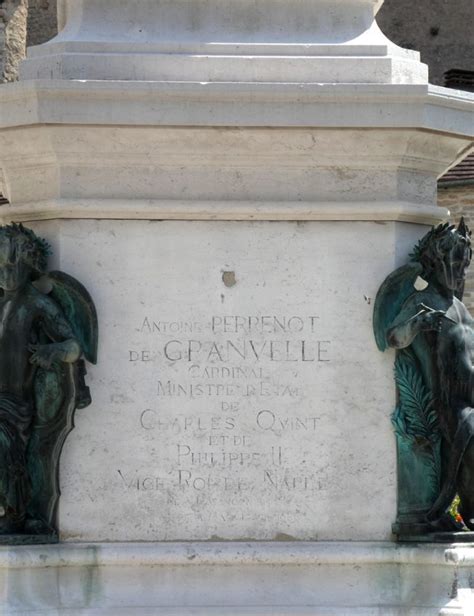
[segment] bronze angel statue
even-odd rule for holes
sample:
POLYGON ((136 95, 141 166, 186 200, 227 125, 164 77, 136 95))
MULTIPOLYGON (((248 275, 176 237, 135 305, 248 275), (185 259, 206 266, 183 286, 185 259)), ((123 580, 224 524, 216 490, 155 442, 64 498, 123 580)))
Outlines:
POLYGON ((59 496, 59 459, 65 439, 72 428, 75 409, 88 406, 92 400, 85 384, 85 360, 96 363, 98 330, 96 312, 89 294, 79 282, 62 272, 46 272, 50 247, 31 230, 20 225, 0 226, 0 536, 49 536, 53 541, 57 533, 56 515, 59 496))
POLYGON ((443 540, 455 533, 457 540, 472 540, 474 521, 474 321, 462 301, 466 270, 472 257, 470 231, 462 219, 458 227, 445 223, 430 230, 415 247, 410 263, 396 270, 385 280, 378 293, 374 310, 374 332, 379 349, 383 351, 389 347, 396 349, 395 375, 398 393, 398 404, 393 417, 398 449, 398 517, 394 529, 401 539, 422 538, 443 540), (460 501, 459 510, 462 520, 457 520, 448 513, 456 494, 460 501))

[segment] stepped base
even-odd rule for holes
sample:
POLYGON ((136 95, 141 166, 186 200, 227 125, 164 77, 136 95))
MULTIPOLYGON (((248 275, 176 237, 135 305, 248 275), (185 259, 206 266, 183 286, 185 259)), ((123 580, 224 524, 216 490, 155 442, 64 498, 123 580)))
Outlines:
POLYGON ((472 580, 474 573, 474 546, 438 545, 406 546, 385 542, 228 542, 190 543, 70 544, 0 548, 0 583, 4 616, 19 614, 31 616, 38 614, 59 615, 169 615, 218 616, 269 615, 276 616, 306 614, 317 615, 392 616, 467 615, 473 613, 474 595, 472 580))
POLYGON ((187 45, 182 50, 138 47, 138 50, 96 43, 86 50, 74 43, 68 45, 51 43, 30 49, 21 69, 21 80, 37 79, 84 80, 124 80, 168 82, 303 83, 427 84, 428 79, 428 67, 414 59, 408 54, 392 56, 384 46, 365 46, 353 56, 349 53, 357 48, 341 49, 340 45, 315 45, 297 46, 267 45, 257 46, 215 45, 203 44, 192 46, 187 45))

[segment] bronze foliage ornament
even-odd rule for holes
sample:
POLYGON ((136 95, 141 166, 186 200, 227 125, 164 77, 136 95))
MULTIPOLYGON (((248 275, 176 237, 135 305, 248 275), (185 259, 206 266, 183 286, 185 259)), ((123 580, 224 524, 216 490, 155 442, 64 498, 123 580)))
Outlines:
POLYGON ((46 272, 50 247, 31 230, 21 225, 0 226, 0 543, 25 543, 57 540, 57 510, 59 498, 59 460, 65 439, 72 429, 75 408, 86 408, 91 402, 90 392, 85 383, 85 359, 96 364, 98 333, 97 315, 91 296, 78 281, 62 272, 46 272))
POLYGON ((462 301, 466 270, 472 258, 470 232, 463 219, 458 227, 445 223, 431 229, 418 243, 411 256, 411 262, 390 274, 379 289, 374 308, 374 331, 378 347, 382 352, 388 348, 396 348, 395 375, 398 401, 392 419, 397 441, 398 475, 398 511, 394 531, 401 541, 474 541, 474 525, 474 321, 462 301), (459 499, 460 519, 456 520, 449 512, 456 495, 459 499))

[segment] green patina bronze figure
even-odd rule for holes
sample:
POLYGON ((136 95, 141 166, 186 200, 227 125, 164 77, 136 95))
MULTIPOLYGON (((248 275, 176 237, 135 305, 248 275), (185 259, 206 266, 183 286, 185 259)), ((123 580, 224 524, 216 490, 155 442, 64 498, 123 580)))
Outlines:
POLYGON ((446 223, 435 227, 421 239, 411 256, 413 262, 396 270, 385 280, 378 293, 374 310, 374 329, 378 348, 383 351, 389 347, 396 349, 395 376, 398 393, 398 404, 393 416, 398 452, 398 515, 394 530, 400 540, 470 541, 474 538, 474 500, 474 321, 462 301, 466 270, 472 257, 470 232, 462 219, 457 228, 446 223), (460 500, 459 511, 463 521, 457 520, 448 512, 457 494, 460 500))
POLYGON ((84 287, 74 279, 60 271, 47 274, 49 246, 32 231, 18 224, 0 227, 0 542, 25 542, 45 539, 54 541, 57 536, 56 514, 59 496, 59 457, 66 437, 73 427, 74 410, 88 405, 92 401, 84 380, 85 368, 83 356, 92 363, 96 363, 97 343, 97 318, 93 302, 84 287))

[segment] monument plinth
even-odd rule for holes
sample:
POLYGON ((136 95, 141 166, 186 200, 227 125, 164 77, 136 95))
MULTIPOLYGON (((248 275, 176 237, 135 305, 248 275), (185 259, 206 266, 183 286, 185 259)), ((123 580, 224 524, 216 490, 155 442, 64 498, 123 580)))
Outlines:
POLYGON ((190 81, 220 81, 300 83, 315 82, 386 83, 425 83, 428 67, 419 63, 417 53, 397 47, 384 36, 374 20, 374 14, 382 3, 378 0, 301 0, 291 3, 278 0, 259 0, 258 6, 251 0, 228 1, 218 0, 141 0, 137 3, 90 0, 63 0, 60 4, 60 19, 63 29, 53 42, 29 50, 29 56, 23 67, 23 78, 100 79, 190 81))
POLYGON ((447 606, 461 615, 472 564, 467 547, 403 548, 393 543, 397 490, 395 441, 390 420, 396 397, 391 353, 381 357, 372 335, 373 304, 380 282, 404 261, 416 240, 447 214, 436 206, 436 178, 469 148, 472 95, 431 87, 417 53, 396 48, 379 30, 373 17, 381 2, 273 1, 113 2, 109 0, 64 1, 62 30, 56 39, 29 51, 20 82, 0 89, 0 179, 9 204, 0 209, 2 221, 23 221, 54 246, 53 265, 84 282, 95 301, 100 325, 99 363, 88 371, 93 404, 78 415, 60 462, 59 546, 28 551, 3 548, 1 565, 9 567, 8 601, 25 609, 27 597, 13 589, 31 582, 44 609, 68 605, 84 608, 197 610, 201 614, 245 611, 307 613, 374 613, 374 609, 416 614, 415 605, 436 614, 447 606), (94 590, 68 576, 50 596, 41 595, 38 568, 45 554, 55 574, 71 567, 95 578, 94 590), (140 580, 141 593, 134 592, 122 580, 140 580), (456 574, 459 591, 448 601, 456 574))

